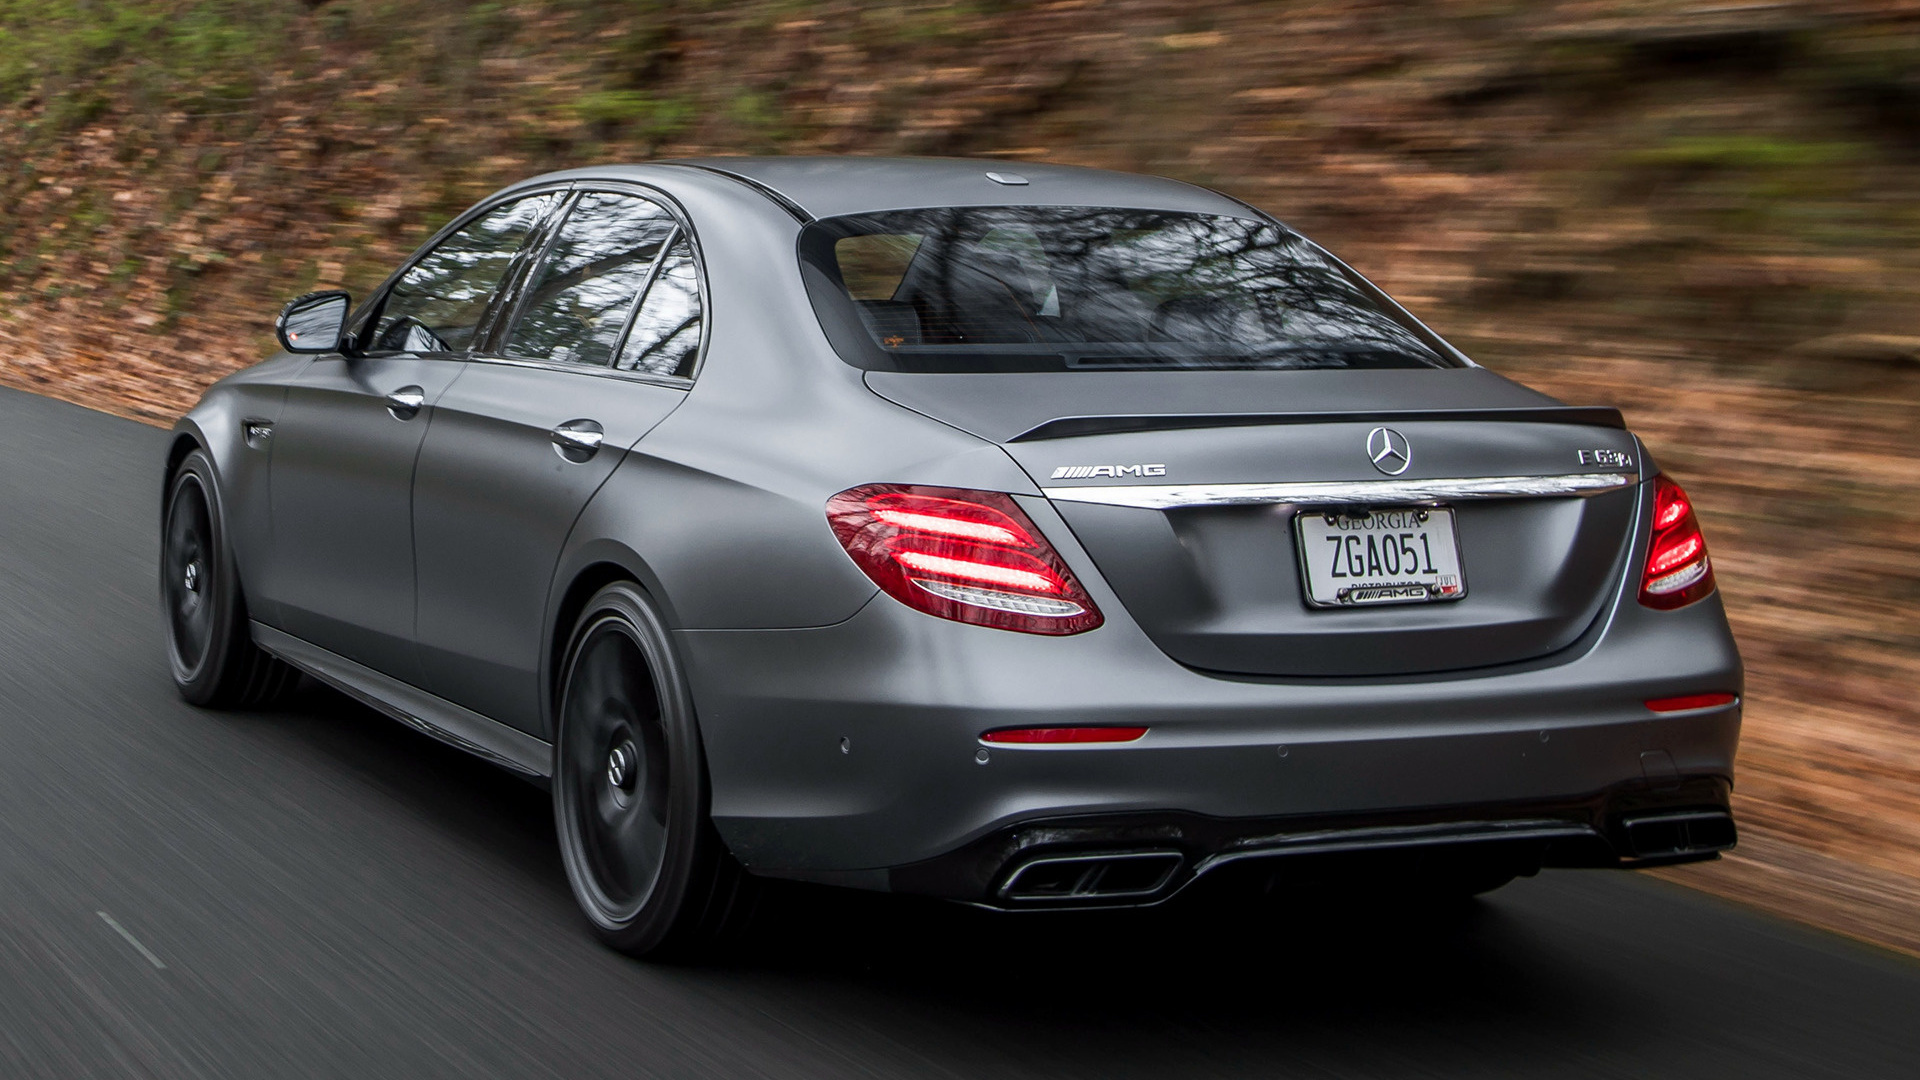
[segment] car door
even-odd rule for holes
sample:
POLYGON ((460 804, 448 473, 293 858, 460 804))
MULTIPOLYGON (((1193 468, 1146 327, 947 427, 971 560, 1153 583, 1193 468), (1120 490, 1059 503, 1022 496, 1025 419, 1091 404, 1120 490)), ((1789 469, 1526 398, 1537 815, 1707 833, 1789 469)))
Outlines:
POLYGON ((285 632, 398 678, 411 681, 418 677, 413 641, 414 571, 411 487, 417 453, 432 422, 436 401, 460 375, 466 350, 488 316, 494 296, 523 245, 564 196, 550 191, 487 208, 416 256, 375 300, 355 331, 365 346, 319 357, 293 381, 274 433, 269 477, 272 539, 263 585, 285 632))
POLYGON ((470 360, 467 372, 441 398, 419 457, 413 497, 418 575, 418 634, 424 689, 530 733, 544 736, 539 675, 547 599, 561 549, 579 512, 633 444, 684 400, 701 340, 703 309, 691 236, 661 199, 630 191, 577 192, 539 262, 521 280, 515 313, 470 360))

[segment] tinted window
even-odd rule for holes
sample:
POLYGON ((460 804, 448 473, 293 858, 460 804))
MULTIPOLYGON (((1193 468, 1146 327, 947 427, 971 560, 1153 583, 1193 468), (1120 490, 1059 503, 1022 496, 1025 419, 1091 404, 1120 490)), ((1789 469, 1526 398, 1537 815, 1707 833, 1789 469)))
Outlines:
POLYGON ((703 316, 696 265, 690 241, 682 234, 672 243, 638 311, 618 363, 619 369, 690 378, 699 353, 703 316))
POLYGON ((656 260, 676 224, 670 215, 656 204, 635 196, 588 192, 575 203, 528 291, 506 348, 507 354, 523 358, 607 366, 611 360, 656 260))
POLYGON ((861 366, 906 371, 1373 368, 1457 366, 1443 345, 1303 238, 1269 222, 1225 216, 1105 208, 1029 207, 914 210, 835 218, 812 224, 801 242, 816 305, 841 354, 861 366))
POLYGON ((439 243, 410 267, 387 295, 374 331, 373 350, 423 352, 464 350, 469 345, 490 297, 528 234, 561 197, 556 192, 521 199, 488 212, 439 243))

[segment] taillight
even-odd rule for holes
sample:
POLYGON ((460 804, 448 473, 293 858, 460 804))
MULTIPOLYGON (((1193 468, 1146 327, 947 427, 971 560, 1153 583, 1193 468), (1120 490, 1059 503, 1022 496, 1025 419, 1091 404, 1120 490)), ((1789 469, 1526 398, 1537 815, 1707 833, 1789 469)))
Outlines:
POLYGON ((1732 704, 1737 700, 1736 695, 1729 693, 1708 693, 1647 700, 1643 703, 1647 709, 1656 713, 1663 713, 1722 707, 1732 704))
POLYGON ((1639 598, 1641 604, 1658 609, 1675 609, 1701 599, 1713 591, 1715 582, 1704 538, 1687 495, 1678 485, 1663 474, 1655 477, 1651 537, 1639 598))
POLYGON ((983 733, 979 740, 989 743, 1013 745, 1065 745, 1133 742, 1143 737, 1148 729, 1143 726, 1105 726, 1101 727, 1055 727, 999 729, 983 733))
POLYGON ((1019 506, 1007 494, 933 487, 873 484, 851 489, 829 499, 826 510, 833 532, 859 567, 891 597, 928 614, 968 623, 1038 634, 1072 634, 1095 628, 1104 621, 1090 597, 1019 506))

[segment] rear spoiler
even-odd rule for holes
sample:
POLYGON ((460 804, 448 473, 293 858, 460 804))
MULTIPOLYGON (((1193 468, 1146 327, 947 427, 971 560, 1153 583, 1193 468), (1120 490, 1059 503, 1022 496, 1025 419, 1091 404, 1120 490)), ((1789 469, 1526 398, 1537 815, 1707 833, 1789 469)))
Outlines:
POLYGON ((1226 427, 1316 423, 1454 421, 1566 424, 1626 429, 1624 418, 1617 408, 1560 406, 1513 408, 1233 414, 1164 414, 1061 417, 1046 421, 1011 438, 1007 442, 1025 442, 1099 434, 1226 427))

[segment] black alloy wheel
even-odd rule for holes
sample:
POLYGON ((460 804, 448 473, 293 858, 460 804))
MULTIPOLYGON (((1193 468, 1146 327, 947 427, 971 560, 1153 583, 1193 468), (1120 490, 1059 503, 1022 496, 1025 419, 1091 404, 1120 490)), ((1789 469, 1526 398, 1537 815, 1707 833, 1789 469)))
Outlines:
POLYGON ((176 682, 192 683, 212 658, 210 647, 213 638, 214 582, 208 571, 210 555, 215 549, 210 506, 201 480, 192 470, 182 470, 176 481, 168 507, 162 569, 163 601, 168 618, 169 641, 176 682))
POLYGON ((259 706, 279 696, 298 679, 298 673, 254 646, 240 584, 226 536, 214 468, 202 450, 194 450, 181 461, 169 481, 163 519, 160 582, 170 670, 182 697, 197 705, 218 707, 259 706))
POLYGON ((617 583, 595 595, 578 624, 565 666, 558 715, 553 791, 557 831, 569 880, 579 904, 599 937, 615 948, 641 957, 686 956, 733 934, 750 914, 749 880, 725 848, 710 822, 706 769, 690 701, 663 623, 637 587, 617 583))

